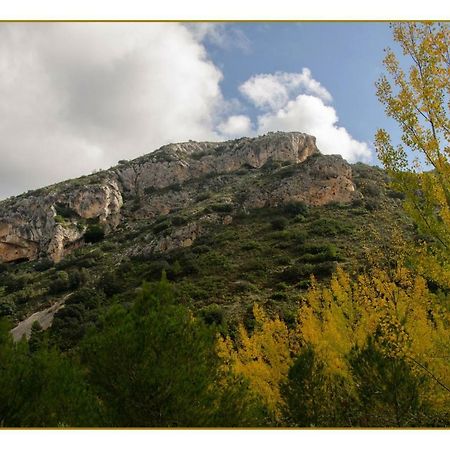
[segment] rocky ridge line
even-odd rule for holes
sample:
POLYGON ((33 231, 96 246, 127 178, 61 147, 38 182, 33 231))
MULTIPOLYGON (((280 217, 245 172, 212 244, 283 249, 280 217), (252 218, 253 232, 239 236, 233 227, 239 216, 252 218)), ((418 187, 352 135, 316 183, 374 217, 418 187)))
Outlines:
MULTIPOLYGON (((321 205, 333 202, 349 202, 358 196, 352 180, 351 166, 338 155, 322 155, 319 151, 314 137, 298 132, 277 132, 254 138, 244 138, 223 142, 192 142, 165 145, 154 152, 131 161, 123 161, 117 166, 102 172, 61 183, 0 202, 0 262, 10 262, 48 257, 57 262, 69 252, 85 243, 90 232, 94 229, 109 233, 125 222, 140 219, 153 220, 159 216, 194 205, 199 191, 211 189, 212 179, 215 189, 228 189, 232 194, 228 201, 232 206, 245 209, 279 205, 291 201, 301 201, 311 205, 321 205), (240 171, 249 171, 241 184, 239 176, 232 178, 240 171)), ((228 222, 233 219, 211 214, 174 231, 173 236, 152 236, 151 251, 167 251, 180 246, 189 246, 202 231, 202 222, 214 220, 228 222)))

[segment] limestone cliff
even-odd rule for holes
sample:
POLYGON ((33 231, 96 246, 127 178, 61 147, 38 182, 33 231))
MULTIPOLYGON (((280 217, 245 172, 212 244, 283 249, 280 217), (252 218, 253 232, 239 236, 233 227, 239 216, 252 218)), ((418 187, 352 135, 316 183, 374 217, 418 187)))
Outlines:
MULTIPOLYGON (((332 202, 350 202, 359 195, 352 181, 351 166, 339 156, 321 156, 313 136, 295 132, 287 133, 277 132, 254 138, 245 138, 224 142, 191 142, 167 145, 152 153, 99 173, 51 186, 0 202, 0 261, 7 262, 35 259, 46 256, 58 262, 68 252, 85 243, 92 227, 100 228, 106 233, 112 232, 117 226, 135 220, 153 220, 162 215, 195 206, 199 201, 199 194, 211 193, 230 204, 231 209, 245 209, 279 205, 291 201, 301 201, 311 205, 321 205, 332 202)), ((149 237, 148 251, 167 251, 180 246, 189 246, 202 231, 202 223, 211 219, 212 215, 206 215, 173 231, 172 235, 149 237)))

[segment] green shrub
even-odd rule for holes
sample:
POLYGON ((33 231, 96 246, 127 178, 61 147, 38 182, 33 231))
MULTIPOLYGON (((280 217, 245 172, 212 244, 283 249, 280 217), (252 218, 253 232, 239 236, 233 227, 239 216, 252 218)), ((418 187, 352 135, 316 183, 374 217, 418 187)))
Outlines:
POLYGON ((67 350, 71 348, 81 340, 85 333, 86 329, 86 310, 84 305, 80 303, 69 303, 55 313, 51 329, 51 333, 62 350, 67 350))
POLYGON ((171 220, 172 224, 176 226, 180 226, 185 224, 188 223, 188 219, 186 217, 180 216, 175 216, 171 218, 171 220))
POLYGON ((258 289, 254 284, 246 280, 239 280, 233 283, 232 291, 236 293, 253 292, 257 291, 258 289))
POLYGON ((288 299, 288 297, 286 293, 284 292, 273 292, 270 297, 272 300, 279 301, 284 301, 288 299))
POLYGON ((336 246, 333 244, 316 245, 312 244, 313 245, 304 245, 299 249, 303 252, 298 261, 305 262, 317 262, 334 261, 339 259, 336 246))
POLYGON ((54 217, 54 221, 59 224, 64 224, 66 222, 64 218, 60 215, 55 215, 54 217))
POLYGON ((387 190, 387 196, 394 199, 404 200, 406 196, 405 197, 405 193, 393 190, 387 190))
POLYGON ((288 224, 288 220, 286 218, 282 217, 275 217, 271 222, 271 226, 273 230, 281 231, 285 229, 288 224))
POLYGON ((114 272, 110 272, 102 275, 97 284, 97 287, 103 291, 108 298, 123 291, 125 287, 124 284, 124 280, 120 277, 114 272))
POLYGON ((200 202, 209 199, 211 197, 211 193, 209 192, 204 192, 197 195, 195 200, 197 201, 195 202, 200 202))
POLYGON ((380 209, 381 203, 380 205, 380 201, 374 198, 372 199, 366 199, 365 204, 365 208, 369 211, 374 211, 380 209))
POLYGON ((201 245, 197 245, 192 248, 192 252, 196 254, 202 254, 207 253, 211 251, 211 247, 208 247, 210 246, 203 244, 199 244, 201 245))
POLYGON ((99 242, 103 240, 105 236, 105 232, 104 227, 99 224, 90 224, 87 229, 84 235, 84 239, 86 243, 95 243, 99 242))
POLYGON ((34 269, 39 272, 43 272, 53 267, 54 266, 54 262, 48 258, 43 258, 39 260, 34 264, 34 269))
POLYGON ((11 316, 14 312, 14 305, 11 303, 7 301, 0 300, 0 317, 11 316))
POLYGON ((229 203, 216 203, 218 204, 214 204, 210 205, 210 208, 213 210, 211 211, 222 213, 229 213, 233 211, 233 204, 229 203))
POLYGON ((241 249, 245 251, 253 250, 257 249, 257 250, 261 249, 261 245, 259 242, 255 241, 244 241, 241 245, 241 249))
POLYGON ((382 189, 376 182, 370 181, 366 183, 365 184, 361 190, 365 196, 368 196, 376 198, 380 197, 382 194, 382 189))
POLYGON ((158 191, 154 186, 148 186, 143 189, 144 194, 149 195, 150 195, 158 191))
POLYGON ((101 296, 97 290, 93 288, 83 287, 73 293, 66 302, 66 305, 72 305, 79 304, 83 305, 85 309, 90 310, 96 309, 99 305, 101 300, 101 296))
POLYGON ((286 203, 283 208, 284 212, 289 215, 294 216, 300 215, 305 216, 308 214, 308 207, 304 202, 298 201, 293 201, 286 203))
POLYGON ((153 232, 156 233, 160 233, 160 232, 168 229, 172 225, 170 220, 164 220, 164 221, 157 223, 154 225, 153 226, 153 232))
POLYGON ((13 293, 18 291, 24 288, 25 286, 25 279, 24 277, 20 277, 13 274, 7 274, 7 273, 3 275, 2 283, 4 287, 7 294, 13 293))
POLYGON ((223 310, 220 306, 214 303, 202 308, 199 312, 200 316, 207 325, 212 325, 221 326, 225 325, 225 319, 223 310))
POLYGON ((283 281, 294 283, 300 282, 304 278, 309 276, 314 273, 315 265, 304 263, 306 264, 297 264, 290 266, 285 269, 279 274, 279 278, 283 281))
MULTIPOLYGON (((73 209, 66 205, 59 203, 58 203, 54 205, 54 206, 57 216, 68 219, 73 218, 79 217, 78 215, 73 209)), ((55 220, 56 222, 56 218, 55 216, 55 220)))
POLYGON ((55 278, 50 282, 48 286, 48 290, 49 294, 54 295, 63 293, 70 289, 70 284, 69 275, 67 272, 63 271, 58 271, 56 274, 55 278))
POLYGON ((322 236, 327 237, 332 236, 336 236, 340 234, 349 233, 353 230, 350 224, 340 222, 334 219, 323 218, 319 218, 314 221, 310 224, 310 228, 311 232, 318 236, 322 236))

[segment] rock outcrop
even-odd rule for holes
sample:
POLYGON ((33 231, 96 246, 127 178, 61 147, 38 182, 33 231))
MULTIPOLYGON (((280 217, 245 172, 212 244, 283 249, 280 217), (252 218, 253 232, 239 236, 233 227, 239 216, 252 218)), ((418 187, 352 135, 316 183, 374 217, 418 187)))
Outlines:
POLYGON ((102 226, 108 231, 113 229, 118 225, 120 218, 120 209, 123 204, 121 193, 117 183, 114 179, 110 180, 106 178, 101 183, 84 186, 65 184, 24 195, 0 203, 0 261, 7 262, 26 260, 33 260, 41 256, 47 256, 57 262, 81 241, 90 224, 97 223, 102 226))
MULTIPOLYGON (((141 219, 151 220, 159 216, 197 204, 200 193, 226 191, 231 197, 234 208, 253 208, 278 205, 291 201, 301 201, 311 205, 321 205, 333 202, 348 202, 359 196, 352 181, 351 166, 339 156, 320 155, 314 136, 295 132, 287 133, 277 132, 254 138, 246 138, 218 143, 213 142, 169 144, 149 154, 105 171, 48 187, 0 202, 0 261, 7 262, 36 259, 45 256, 57 261, 85 241, 85 237, 91 227, 101 227, 107 235, 123 222, 141 219)), ((174 248, 191 245, 193 241, 202 231, 202 219, 194 223, 190 223, 163 238, 155 236, 147 247, 152 251, 169 251, 174 248)))

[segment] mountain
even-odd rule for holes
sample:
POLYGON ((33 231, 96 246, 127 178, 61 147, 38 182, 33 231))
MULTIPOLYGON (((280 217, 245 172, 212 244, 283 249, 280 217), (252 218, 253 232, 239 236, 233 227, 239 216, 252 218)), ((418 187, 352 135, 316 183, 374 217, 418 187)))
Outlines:
MULTIPOLYGON (((0 314, 10 315, 16 324, 33 313, 49 310, 52 316, 64 306, 64 300, 84 289, 94 290, 100 304, 107 304, 112 299, 126 301, 127 295, 144 281, 158 279, 163 269, 177 286, 181 301, 194 304, 198 310, 215 308, 230 321, 241 317, 254 301, 267 303, 286 316, 298 300, 298 292, 307 287, 311 273, 320 278, 328 278, 337 263, 355 268, 364 264, 366 253, 377 239, 384 239, 397 224, 409 227, 401 211, 399 194, 389 189, 387 176, 381 169, 358 163, 350 166, 340 155, 321 155, 314 137, 298 132, 277 132, 254 138, 244 138, 223 142, 190 142, 166 145, 151 153, 131 161, 120 161, 118 165, 107 170, 33 191, 0 202, 0 314)), ((67 300, 64 320, 59 321, 60 332, 83 327, 95 318, 96 308, 83 307, 76 320, 70 316, 67 300)), ((47 314, 41 314, 45 328, 51 324, 47 314)))
MULTIPOLYGON (((341 157, 321 155, 312 136, 301 133, 271 133, 257 138, 246 138, 222 143, 194 142, 167 145, 150 154, 102 172, 28 193, 0 203, 0 260, 5 262, 33 260, 46 255, 56 261, 84 242, 89 235, 90 225, 97 224, 107 233, 114 231, 119 225, 131 220, 152 220, 161 215, 182 209, 187 211, 199 207, 199 193, 217 193, 230 210, 277 206, 293 200, 312 205, 323 205, 332 202, 348 203, 359 197, 352 180, 351 168, 341 157)), ((206 214, 197 218, 195 226, 189 226, 175 238, 185 247, 194 240, 201 228, 198 224, 205 220, 217 220, 217 217, 206 214)), ((178 245, 175 241, 155 244, 155 250, 167 249, 178 245)))

